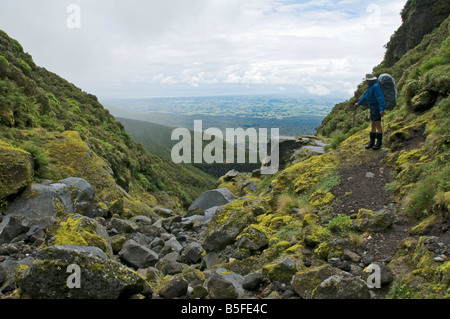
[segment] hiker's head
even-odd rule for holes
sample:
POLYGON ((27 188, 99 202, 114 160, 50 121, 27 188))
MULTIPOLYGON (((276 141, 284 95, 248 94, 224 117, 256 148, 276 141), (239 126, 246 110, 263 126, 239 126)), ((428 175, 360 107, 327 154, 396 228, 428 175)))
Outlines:
POLYGON ((376 78, 373 74, 366 74, 365 78, 362 80, 364 80, 369 84, 370 84, 377 80, 377 76, 376 78))

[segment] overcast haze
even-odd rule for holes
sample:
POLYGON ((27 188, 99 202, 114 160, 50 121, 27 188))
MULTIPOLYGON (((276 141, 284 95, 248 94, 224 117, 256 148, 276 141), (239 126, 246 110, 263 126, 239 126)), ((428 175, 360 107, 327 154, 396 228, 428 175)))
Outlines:
POLYGON ((310 1, 278 0, 95 0, 66 1, 62 0, 0 0, 0 28, 22 44, 25 51, 31 54, 37 64, 65 78, 83 90, 103 98, 232 94, 287 93, 350 97, 365 74, 382 61, 385 50, 384 46, 401 23, 400 13, 407 0, 356 1, 352 0, 333 1, 329 0, 310 1), (76 10, 67 12, 70 4, 74 4, 80 9, 78 21, 76 10))

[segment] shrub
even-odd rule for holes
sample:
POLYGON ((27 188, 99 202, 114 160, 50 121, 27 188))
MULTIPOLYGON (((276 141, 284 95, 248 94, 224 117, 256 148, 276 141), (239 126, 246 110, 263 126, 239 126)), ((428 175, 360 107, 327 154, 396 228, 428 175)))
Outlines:
POLYGON ((31 73, 32 69, 27 62, 19 58, 17 60, 19 63, 21 69, 25 74, 29 75, 31 73))
POLYGON ((349 233, 352 227, 352 222, 350 217, 346 215, 342 214, 340 214, 332 220, 331 219, 327 225, 327 229, 333 233, 339 234, 339 235, 343 236, 347 236, 349 233))
POLYGON ((50 178, 49 173, 47 169, 47 165, 50 163, 50 159, 45 150, 37 145, 32 143, 33 142, 28 142, 22 145, 21 144, 21 148, 30 153, 32 157, 34 166, 35 173, 36 177, 41 178, 50 178))

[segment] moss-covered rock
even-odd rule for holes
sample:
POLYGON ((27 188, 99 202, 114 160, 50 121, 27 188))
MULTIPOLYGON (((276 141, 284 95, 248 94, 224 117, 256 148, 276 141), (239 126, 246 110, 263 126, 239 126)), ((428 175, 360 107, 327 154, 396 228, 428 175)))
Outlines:
POLYGON ((338 274, 339 270, 327 264, 327 265, 317 267, 310 269, 302 270, 296 273, 292 279, 291 283, 294 290, 296 291, 298 295, 304 299, 311 299, 313 291, 326 279, 333 275, 338 274))
POLYGON ((4 142, 0 141, 0 200, 4 199, 8 196, 16 193, 23 188, 31 184, 34 172, 33 169, 33 161, 31 155, 27 152, 21 149, 16 148, 4 142))
POLYGON ((419 224, 413 227, 410 232, 411 235, 416 235, 420 236, 425 235, 430 231, 437 222, 439 219, 437 215, 433 214, 419 223, 419 224))
POLYGON ((366 282, 359 277, 354 276, 347 272, 338 270, 340 271, 338 273, 329 277, 323 281, 316 287, 312 293, 312 299, 370 299, 370 294, 369 289, 366 282))
POLYGON ((304 268, 303 261, 299 258, 289 255, 278 258, 274 261, 262 267, 262 274, 267 277, 272 281, 289 282, 291 281, 293 276, 300 270, 304 268))
POLYGON ((89 246, 98 247, 112 258, 113 252, 110 241, 105 229, 94 219, 84 216, 76 214, 71 214, 59 218, 58 222, 48 228, 47 231, 48 237, 46 245, 51 246, 55 245, 60 246, 68 245, 81 246, 89 246))
POLYGON ((270 230, 262 226, 256 224, 252 224, 245 229, 236 239, 238 248, 242 248, 247 249, 251 251, 257 251, 263 248, 269 244, 269 240, 270 230))
POLYGON ((387 209, 383 209, 375 212, 371 210, 361 208, 359 211, 357 217, 353 222, 353 228, 363 231, 369 231, 380 232, 390 227, 394 221, 395 215, 391 210, 387 209))
POLYGON ((337 167, 339 161, 338 158, 334 152, 330 152, 317 156, 312 156, 302 161, 288 167, 275 178, 272 182, 272 196, 275 197, 283 193, 290 193, 294 192, 300 194, 312 189, 319 182, 321 177, 337 167))
POLYGON ((220 208, 217 214, 213 218, 205 233, 205 235, 202 246, 207 251, 219 250, 235 242, 238 235, 248 226, 256 221, 256 217, 263 214, 269 210, 269 207, 265 199, 249 197, 236 200, 220 208))
POLYGON ((113 197, 118 198, 125 193, 120 194, 120 192, 113 177, 113 172, 106 162, 90 149, 90 148, 81 138, 79 132, 75 131, 66 131, 56 138, 48 142, 48 150, 51 161, 48 166, 48 169, 55 180, 58 180, 74 176, 82 178, 89 182, 95 189, 99 193, 105 192, 105 189, 110 189, 110 192, 114 193, 113 197))
POLYGON ((64 245, 48 247, 38 251, 30 267, 18 274, 17 285, 20 290, 22 298, 45 299, 114 299, 128 297, 134 294, 150 295, 151 291, 145 279, 132 270, 110 259, 98 247, 64 245), (75 270, 70 270, 69 265, 75 265, 79 267, 79 277, 80 289, 67 284, 71 281, 70 275, 76 276, 75 270))

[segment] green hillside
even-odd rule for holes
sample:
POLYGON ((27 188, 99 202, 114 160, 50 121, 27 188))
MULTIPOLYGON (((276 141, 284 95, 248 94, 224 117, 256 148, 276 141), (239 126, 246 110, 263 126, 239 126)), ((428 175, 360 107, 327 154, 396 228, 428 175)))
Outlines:
MULTIPOLYGON (((180 141, 176 140, 171 140, 171 135, 174 128, 145 121, 140 121, 122 118, 118 118, 117 120, 124 125, 125 129, 133 138, 135 140, 143 146, 149 154, 158 155, 166 161, 171 162, 171 149, 180 141)), ((246 158, 246 163, 238 163, 236 151, 234 155, 234 163, 215 163, 209 164, 204 162, 197 164, 195 163, 183 165, 183 167, 196 171, 201 170, 201 171, 218 178, 224 175, 229 171, 234 169, 243 172, 251 172, 261 166, 260 162, 253 164, 248 162, 249 154, 248 149, 245 154, 246 158)), ((204 140, 202 143, 203 150, 212 141, 204 140)), ((222 141, 223 145, 223 154, 226 154, 226 149, 229 145, 222 141)), ((194 159, 194 150, 192 147, 191 152, 191 159, 194 159)), ((191 131, 192 143, 194 143, 194 133, 191 131)))
POLYGON ((41 67, 37 66, 16 40, 9 38, 7 34, 0 31, 0 137, 3 142, 30 153, 33 159, 33 180, 45 179, 56 180, 67 177, 71 173, 75 173, 80 177, 85 178, 95 186, 100 199, 110 202, 119 199, 114 194, 117 186, 133 195, 146 194, 147 204, 159 203, 168 206, 186 206, 202 192, 213 185, 213 179, 207 175, 185 170, 157 156, 148 154, 142 146, 134 142, 121 123, 117 122, 114 118, 98 101, 96 97, 83 91, 65 80, 41 67), (54 148, 61 142, 82 147, 82 143, 103 161, 105 174, 112 178, 100 178, 90 171, 71 170, 64 166, 75 166, 77 158, 70 158, 77 154, 70 154, 71 148, 67 148, 69 154, 63 155, 54 148))

